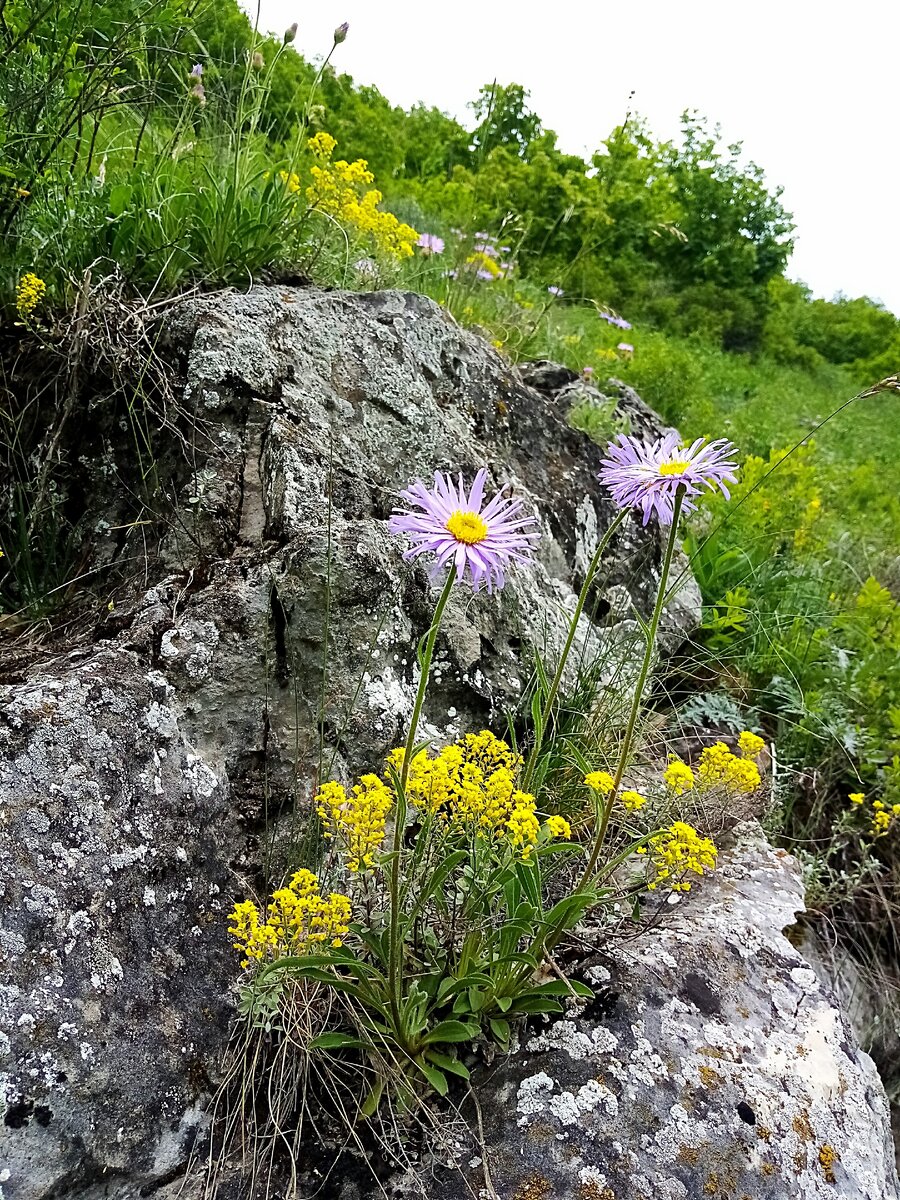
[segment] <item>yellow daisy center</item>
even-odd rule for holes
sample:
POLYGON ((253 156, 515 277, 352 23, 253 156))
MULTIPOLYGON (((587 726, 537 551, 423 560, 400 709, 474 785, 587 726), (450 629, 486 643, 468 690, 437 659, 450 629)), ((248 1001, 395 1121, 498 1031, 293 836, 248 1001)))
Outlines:
POLYGON ((446 522, 445 528, 455 539, 468 545, 476 544, 484 540, 488 534, 488 524, 475 512, 457 510, 453 512, 446 522))
POLYGON ((671 476, 683 474, 688 468, 690 464, 687 460, 678 460, 660 464, 659 469, 660 476, 671 476))

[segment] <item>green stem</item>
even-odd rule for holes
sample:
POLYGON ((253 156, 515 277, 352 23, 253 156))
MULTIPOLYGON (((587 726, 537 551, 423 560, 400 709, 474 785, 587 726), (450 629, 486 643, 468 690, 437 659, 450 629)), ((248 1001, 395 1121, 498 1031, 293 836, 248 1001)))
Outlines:
POLYGON ((597 831, 589 860, 576 891, 582 890, 590 880, 596 867, 614 806, 631 751, 642 703, 644 687, 651 668, 659 623, 666 598, 666 587, 678 537, 678 523, 685 489, 679 487, 675 497, 672 520, 653 612, 647 631, 645 651, 635 688, 628 720, 616 768, 613 787, 607 799, 600 825, 597 831))
POLYGON ((394 823, 392 852, 389 879, 390 901, 390 934, 389 957, 390 1003, 397 1033, 401 1033, 400 1001, 402 992, 402 968, 399 930, 401 901, 400 892, 400 861, 406 814, 405 790, 416 740, 416 735, 426 693, 437 634, 456 578, 455 566, 451 563, 447 578, 436 607, 434 617, 419 658, 420 677, 409 726, 399 778, 398 801, 394 823))
POLYGON ((546 727, 561 684, 563 673, 576 635, 578 623, 586 602, 589 590, 595 579, 604 553, 613 535, 621 525, 628 514, 628 509, 622 509, 606 531, 591 559, 577 602, 560 659, 543 707, 539 726, 535 734, 535 741, 529 754, 523 775, 522 790, 528 792, 532 782, 546 727))

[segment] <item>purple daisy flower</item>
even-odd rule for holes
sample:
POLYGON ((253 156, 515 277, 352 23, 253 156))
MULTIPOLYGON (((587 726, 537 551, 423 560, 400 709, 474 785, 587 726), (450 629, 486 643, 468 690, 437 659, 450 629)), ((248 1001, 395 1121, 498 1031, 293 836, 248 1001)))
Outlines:
POLYGON ((547 286, 547 292, 553 296, 562 296, 565 294, 563 289, 560 287, 555 285, 547 286))
POLYGON ((611 490, 614 502, 621 508, 638 507, 643 513, 643 525, 647 524, 653 512, 661 524, 670 525, 673 519, 675 495, 679 487, 685 488, 683 510, 689 512, 697 508, 690 498, 701 494, 704 487, 714 491, 718 487, 726 498, 731 498, 725 481, 736 482, 737 464, 729 458, 737 449, 726 439, 709 440, 700 437, 688 447, 682 446, 680 436, 673 431, 649 445, 627 435, 619 435, 618 444, 610 443, 598 479, 611 490))
POLYGON ((623 341, 623 342, 618 343, 616 349, 620 351, 625 353, 630 354, 634 352, 634 348, 633 344, 628 343, 623 341))
POLYGON ((405 560, 413 560, 423 553, 435 554, 434 579, 445 566, 455 570, 458 583, 468 569, 474 592, 484 583, 489 593, 504 586, 506 569, 514 561, 528 563, 539 533, 529 528, 537 524, 535 517, 522 515, 523 503, 503 496, 503 489, 484 505, 484 490, 488 470, 481 468, 467 496, 461 474, 456 485, 451 476, 435 472, 433 489, 417 478, 401 495, 405 502, 423 511, 414 512, 395 509, 389 523, 390 532, 406 535, 412 544, 403 556, 405 560))
POLYGON ((444 252, 445 247, 445 243, 443 239, 437 235, 426 233, 421 233, 416 244, 425 254, 440 254, 444 252))

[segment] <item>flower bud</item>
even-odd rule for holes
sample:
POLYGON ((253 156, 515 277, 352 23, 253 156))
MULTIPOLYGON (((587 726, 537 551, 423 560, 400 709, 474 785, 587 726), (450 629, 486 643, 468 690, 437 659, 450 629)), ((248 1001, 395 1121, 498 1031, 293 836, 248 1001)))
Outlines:
POLYGON ((190 73, 191 78, 199 79, 202 78, 203 72, 203 67, 201 63, 197 63, 192 66, 190 73))
POLYGON ((346 39, 349 28, 349 23, 345 21, 334 30, 334 41, 335 45, 342 43, 346 39))
POLYGON ((251 65, 254 70, 262 70, 265 65, 265 61, 261 52, 255 51, 251 58, 251 65))
POLYGON ((298 24, 295 20, 285 31, 283 37, 283 44, 286 45, 292 43, 295 39, 298 29, 298 24))

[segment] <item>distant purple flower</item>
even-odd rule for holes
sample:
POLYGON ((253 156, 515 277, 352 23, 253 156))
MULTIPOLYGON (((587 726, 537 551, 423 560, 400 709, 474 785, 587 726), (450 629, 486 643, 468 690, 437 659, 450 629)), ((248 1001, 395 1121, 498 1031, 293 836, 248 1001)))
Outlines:
POLYGON ((625 342, 621 342, 617 344, 616 349, 622 352, 630 354, 634 352, 634 347, 632 344, 625 342))
POLYGON ((335 29, 333 37, 336 45, 341 43, 346 39, 349 28, 349 22, 344 21, 335 29))
POLYGON ((483 502, 487 470, 482 468, 476 475, 468 496, 461 475, 456 485, 451 476, 435 472, 433 489, 428 489, 423 481, 416 479, 400 496, 421 513, 395 509, 389 523, 390 532, 407 536, 411 544, 402 557, 409 562, 422 554, 433 554, 436 559, 432 573, 434 580, 445 567, 456 571, 456 581, 460 582, 468 570, 474 591, 484 583, 488 592, 504 587, 506 570, 512 562, 529 563, 539 533, 529 528, 537 523, 535 517, 522 515, 523 503, 504 497, 502 488, 485 506, 483 502))
POLYGON ((198 63, 193 65, 189 77, 197 79, 201 79, 203 74, 203 68, 202 64, 198 63))
POLYGON ((356 261, 353 265, 356 272, 362 277, 372 279, 377 277, 378 273, 378 267, 375 261, 369 257, 363 257, 356 261))
POLYGON ((679 487, 686 489, 682 508, 688 513, 696 508, 690 497, 701 495, 704 487, 714 491, 717 487, 729 499, 726 481, 736 482, 737 464, 728 458, 736 449, 728 440, 720 439, 709 442, 704 438, 697 439, 688 447, 682 447, 679 434, 672 432, 648 445, 628 435, 619 435, 619 444, 610 443, 598 479, 611 491, 614 502, 621 508, 636 507, 642 511, 645 526, 654 511, 661 525, 672 523, 676 493, 679 487))
POLYGON ((474 234, 475 238, 484 241, 496 241, 496 238, 492 235, 486 232, 479 231, 474 234))
POLYGON ((443 254, 445 247, 445 243, 443 239, 436 235, 428 233, 421 233, 418 239, 417 244, 422 251, 427 254, 443 254))
POLYGON ((475 253, 480 253, 486 255, 491 258, 495 259, 499 259, 499 252, 490 242, 480 241, 475 243, 473 248, 475 253))
POLYGON ((455 280, 458 276, 458 271, 455 269, 451 269, 444 272, 444 277, 449 278, 455 280))
POLYGON ((479 268, 476 272, 476 279, 487 281, 492 281, 498 277, 491 272, 483 268, 479 268))
POLYGON ((585 378, 590 379, 594 372, 594 368, 588 365, 583 367, 583 374, 585 378))
POLYGON ((547 286, 547 292, 553 296, 557 297, 562 296, 565 294, 563 289, 555 285, 547 286))
POLYGON ((599 316, 610 324, 623 330, 628 330, 632 328, 631 324, 623 318, 609 313, 599 313, 599 316))

